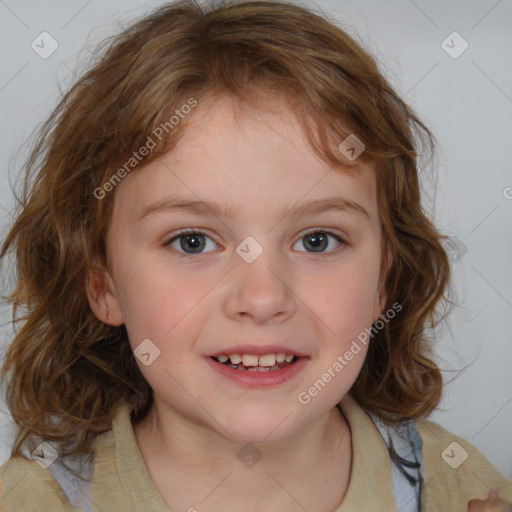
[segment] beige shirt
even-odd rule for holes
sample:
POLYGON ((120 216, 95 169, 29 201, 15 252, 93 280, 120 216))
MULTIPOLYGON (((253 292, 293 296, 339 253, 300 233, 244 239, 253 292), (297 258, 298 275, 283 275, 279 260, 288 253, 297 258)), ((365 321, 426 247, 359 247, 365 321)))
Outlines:
MULTIPOLYGON (((422 511, 435 512, 467 512, 467 502, 473 498, 485 499, 490 489, 497 488, 502 499, 512 505, 512 485, 475 447, 465 440, 452 434, 434 422, 427 420, 417 422, 417 428, 423 440, 423 452, 425 477, 423 491, 422 511), (454 451, 448 449, 448 454, 457 462, 464 449, 469 457, 454 470, 442 457, 443 451, 453 442, 458 443, 454 451)), ((95 441, 94 477, 92 486, 93 498, 93 512, 171 512, 171 508, 166 505, 151 479, 137 444, 130 418, 130 409, 126 403, 121 403, 118 408, 110 430, 97 437, 95 441)), ((351 429, 353 453, 350 481, 345 497, 341 505, 335 512, 372 512, 383 511, 396 512, 396 504, 393 490, 391 464, 385 444, 370 418, 351 396, 347 395, 340 404, 351 429)), ((81 509, 71 506, 64 493, 50 471, 41 467, 36 461, 18 458, 10 459, 0 467, 0 512, 77 512, 81 509)), ((195 507, 200 512, 200 507, 191 498, 191 510, 195 507)))

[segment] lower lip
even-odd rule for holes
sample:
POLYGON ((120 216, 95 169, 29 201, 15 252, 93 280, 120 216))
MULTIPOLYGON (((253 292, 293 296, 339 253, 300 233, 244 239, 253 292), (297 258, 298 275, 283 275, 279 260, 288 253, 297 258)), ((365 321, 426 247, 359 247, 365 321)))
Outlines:
POLYGON ((210 357, 206 357, 207 362, 218 372, 222 375, 238 383, 250 388, 275 387, 291 379, 301 371, 307 363, 309 357, 301 357, 293 364, 285 367, 278 370, 265 372, 250 372, 246 370, 238 370, 217 362, 210 357))

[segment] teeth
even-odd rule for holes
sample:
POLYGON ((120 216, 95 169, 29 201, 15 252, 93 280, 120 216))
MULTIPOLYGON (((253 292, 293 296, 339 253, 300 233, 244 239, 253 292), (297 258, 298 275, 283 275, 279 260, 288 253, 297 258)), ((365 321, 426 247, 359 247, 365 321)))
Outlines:
POLYGON ((242 364, 247 367, 250 366, 258 366, 258 359, 259 359, 257 355, 243 354, 242 357, 242 364))
POLYGON ((277 363, 281 363, 285 361, 286 355, 285 353, 280 353, 276 354, 276 361, 277 363))
POLYGON ((232 364, 238 364, 242 362, 242 356, 239 354, 234 354, 230 356, 225 356, 228 357, 230 359, 232 364))
POLYGON ((230 355, 226 354, 221 354, 215 358, 221 363, 236 365, 247 367, 254 367, 259 371, 261 369, 266 370, 273 369, 276 364, 291 363, 295 356, 292 354, 278 353, 276 354, 265 354, 260 356, 252 354, 234 354, 230 355))
POLYGON ((267 354, 259 357, 259 366, 264 367, 271 367, 275 365, 276 360, 276 356, 273 354, 267 354))
MULTIPOLYGON (((266 367, 262 367, 258 366, 256 367, 250 367, 245 371, 254 372, 265 372, 270 371, 270 369, 266 367)), ((242 368, 244 367, 240 368, 238 369, 244 369, 242 368)))

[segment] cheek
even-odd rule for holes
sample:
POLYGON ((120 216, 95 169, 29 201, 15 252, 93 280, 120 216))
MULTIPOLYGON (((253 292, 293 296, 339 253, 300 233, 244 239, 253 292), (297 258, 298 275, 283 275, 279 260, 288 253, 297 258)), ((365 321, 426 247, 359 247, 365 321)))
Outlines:
POLYGON ((150 338, 162 349, 171 343, 179 353, 180 344, 173 344, 172 339, 183 339, 183 331, 193 329, 200 325, 201 302, 218 280, 218 276, 213 276, 199 270, 188 271, 167 265, 165 259, 157 258, 151 263, 146 262, 138 264, 136 256, 118 267, 122 277, 122 285, 118 288, 119 298, 125 321, 126 327, 132 346, 137 346, 143 339, 150 338))
POLYGON ((361 257, 353 259, 345 265, 333 266, 324 270, 320 273, 311 273, 302 281, 304 288, 299 292, 301 297, 309 297, 305 302, 316 315, 318 328, 325 333, 326 338, 334 338, 337 342, 350 340, 366 327, 371 326, 374 312, 379 273, 375 263, 361 257))

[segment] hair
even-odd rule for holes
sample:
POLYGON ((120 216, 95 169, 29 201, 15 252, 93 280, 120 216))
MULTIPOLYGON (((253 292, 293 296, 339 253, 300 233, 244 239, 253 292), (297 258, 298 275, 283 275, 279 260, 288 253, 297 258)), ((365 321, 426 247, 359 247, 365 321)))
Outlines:
POLYGON ((16 216, 2 246, 0 258, 14 252, 15 284, 9 296, 15 335, 6 352, 1 374, 5 382, 4 396, 17 430, 10 457, 21 456, 22 443, 34 436, 56 443, 62 456, 92 454, 94 437, 110 428, 116 405, 126 400, 132 407, 135 420, 143 418, 152 404, 152 390, 137 366, 124 325, 115 328, 102 322, 91 312, 85 282, 96 269, 111 267, 106 239, 115 193, 97 193, 130 158, 152 138, 154 146, 133 172, 175 147, 193 115, 186 116, 158 141, 154 131, 169 121, 169 113, 195 99, 199 104, 224 92, 245 103, 264 104, 261 100, 270 95, 288 103, 315 152, 327 163, 349 173, 358 172, 356 162, 371 162, 374 168, 383 242, 381 268, 386 269, 388 248, 394 260, 385 275, 386 306, 398 302, 403 309, 370 342, 364 364, 350 392, 359 404, 386 422, 403 422, 425 417, 437 407, 442 395, 443 379, 426 329, 439 323, 439 308, 450 279, 450 265, 439 234, 421 206, 418 159, 423 149, 432 156, 436 144, 434 136, 392 88, 368 52, 326 15, 283 1, 214 2, 201 6, 192 0, 182 0, 162 6, 101 44, 95 62, 68 90, 38 132, 25 164, 22 197, 18 199, 16 216), (352 133, 366 146, 358 161, 349 163, 337 146, 352 133))

